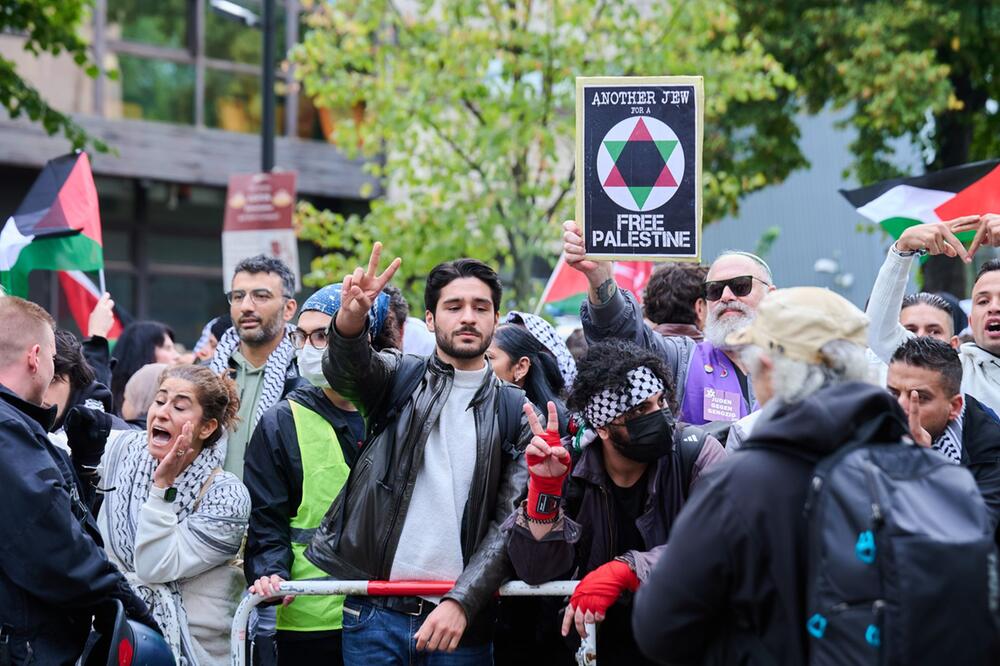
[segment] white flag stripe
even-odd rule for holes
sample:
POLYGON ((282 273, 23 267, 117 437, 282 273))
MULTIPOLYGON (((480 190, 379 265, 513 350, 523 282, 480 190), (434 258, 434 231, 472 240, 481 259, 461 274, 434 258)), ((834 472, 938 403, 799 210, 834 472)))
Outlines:
POLYGON ((22 249, 30 244, 35 236, 24 236, 19 230, 13 217, 9 217, 1 232, 0 233, 0 271, 9 271, 16 263, 22 249))
POLYGON ((62 271, 68 276, 89 292, 95 299, 100 300, 101 294, 94 282, 87 277, 86 274, 78 270, 73 270, 69 271, 62 271))
POLYGON ((912 218, 926 222, 935 222, 940 220, 933 209, 954 197, 956 193, 915 187, 908 185, 897 185, 873 200, 858 209, 859 213, 874 222, 879 223, 889 218, 896 217, 912 218))

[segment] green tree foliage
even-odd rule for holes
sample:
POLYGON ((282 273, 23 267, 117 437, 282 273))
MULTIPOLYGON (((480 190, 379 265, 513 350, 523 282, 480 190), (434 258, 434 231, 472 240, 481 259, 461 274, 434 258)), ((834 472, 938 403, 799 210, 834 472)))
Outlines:
POLYGON ((996 54, 1000 35, 1000 4, 993 0, 873 0, 849 3, 838 0, 747 0, 737 5, 743 22, 797 80, 805 108, 814 113, 828 105, 851 110, 848 121, 859 133, 851 147, 856 159, 851 172, 864 184, 899 175, 892 161, 891 140, 905 137, 922 150, 928 168, 941 168, 1000 154, 1000 119, 995 102, 1000 99, 1000 57, 996 54))
POLYGON ((641 75, 702 74, 706 82, 704 169, 705 221, 735 213, 743 195, 781 180, 804 163, 791 113, 795 82, 756 37, 744 33, 733 4, 725 0, 671 0, 651 4, 597 0, 422 0, 402 8, 388 0, 358 0, 315 4, 307 19, 309 30, 293 57, 306 91, 319 106, 338 112, 336 143, 350 155, 370 157, 369 167, 390 195, 374 201, 368 215, 346 217, 304 205, 298 211, 303 236, 333 251, 315 261, 310 279, 315 283, 337 279, 368 253, 372 240, 383 239, 388 252, 403 256, 402 283, 411 292, 434 263, 459 256, 473 256, 502 266, 516 306, 527 308, 536 292, 531 280, 533 263, 554 264, 561 221, 573 214, 575 77, 585 75, 641 75), (350 110, 364 108, 364 121, 356 123, 350 110))
MULTIPOLYGON (((861 3, 838 0, 745 0, 737 5, 743 23, 798 81, 801 98, 797 101, 812 113, 828 106, 849 109, 848 123, 858 132, 851 149, 856 159, 849 170, 863 185, 899 175, 891 147, 893 140, 905 139, 918 148, 929 171, 1000 155, 1000 58, 997 46, 1000 41, 1000 4, 995 0, 867 0, 861 3)), ((966 269, 958 262, 934 257, 924 265, 925 288, 965 295, 966 269)))
MULTIPOLYGON (((90 60, 87 43, 78 35, 78 28, 89 15, 92 0, 0 0, 0 32, 25 35, 24 50, 36 56, 46 53, 56 56, 66 51, 92 78, 97 76, 97 66, 90 60)), ((34 122, 39 122, 50 135, 61 133, 70 141, 74 149, 81 149, 89 145, 102 152, 108 151, 106 144, 88 135, 85 130, 68 116, 54 109, 43 99, 38 90, 23 79, 18 73, 14 62, 0 55, 0 102, 13 119, 24 115, 34 122)))

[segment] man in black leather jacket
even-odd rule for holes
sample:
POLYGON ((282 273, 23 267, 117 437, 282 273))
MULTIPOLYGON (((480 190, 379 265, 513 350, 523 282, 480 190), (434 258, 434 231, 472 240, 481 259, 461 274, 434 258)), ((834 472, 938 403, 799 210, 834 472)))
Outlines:
POLYGON ((368 439, 341 494, 335 500, 305 555, 310 561, 337 578, 347 579, 456 581, 444 597, 346 597, 343 645, 345 663, 407 663, 413 650, 429 652, 427 664, 449 663, 445 652, 456 652, 463 664, 492 663, 490 640, 494 596, 501 583, 512 575, 500 526, 522 499, 528 476, 521 455, 532 435, 523 412, 524 392, 497 379, 485 358, 497 321, 502 287, 494 270, 470 258, 440 264, 429 273, 425 290, 426 321, 436 338, 436 353, 429 358, 371 351, 366 334, 368 308, 399 266, 397 258, 381 276, 376 274, 381 247, 376 243, 367 271, 360 268, 343 280, 342 305, 330 329, 323 370, 332 388, 360 408, 368 425, 368 439))

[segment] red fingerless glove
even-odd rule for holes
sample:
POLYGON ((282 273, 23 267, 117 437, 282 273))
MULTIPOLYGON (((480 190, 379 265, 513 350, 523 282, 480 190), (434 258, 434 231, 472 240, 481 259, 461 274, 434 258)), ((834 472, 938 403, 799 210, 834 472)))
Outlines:
POLYGON ((570 600, 570 605, 579 610, 605 614, 608 608, 614 604, 624 590, 636 591, 639 586, 639 580, 627 563, 614 560, 599 567, 585 576, 577 586, 570 600))
MULTIPOLYGON (((558 512, 563 482, 570 469, 570 461, 568 457, 560 461, 566 464, 567 468, 563 475, 556 477, 543 477, 531 473, 531 467, 543 461, 546 457, 532 454, 526 454, 526 461, 529 471, 528 494, 526 508, 526 512, 529 518, 540 521, 551 520, 558 512)), ((550 448, 561 446, 559 432, 546 431, 540 436, 550 448)))

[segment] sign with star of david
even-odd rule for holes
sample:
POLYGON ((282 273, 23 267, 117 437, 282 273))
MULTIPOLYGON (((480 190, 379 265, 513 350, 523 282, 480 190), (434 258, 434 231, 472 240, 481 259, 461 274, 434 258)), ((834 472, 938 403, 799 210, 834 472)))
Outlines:
POLYGON ((582 229, 588 258, 600 259, 700 261, 702 213, 701 186, 704 93, 702 77, 680 76, 672 77, 577 77, 577 220, 582 229))

